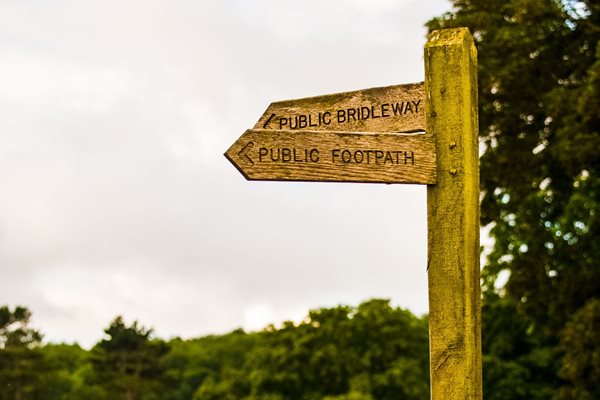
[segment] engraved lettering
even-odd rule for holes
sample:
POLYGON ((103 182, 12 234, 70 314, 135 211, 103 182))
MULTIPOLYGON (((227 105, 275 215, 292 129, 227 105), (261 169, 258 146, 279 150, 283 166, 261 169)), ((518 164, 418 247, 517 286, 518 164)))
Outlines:
POLYGON ((364 159, 364 155, 363 151, 359 150, 356 150, 354 154, 354 159, 356 163, 362 163, 364 159))
POLYGON ((352 117, 355 122, 357 120, 356 115, 356 110, 352 108, 347 110, 348 120, 349 121, 351 117, 352 117))
POLYGON ((284 128, 283 127, 288 125, 288 118, 283 117, 279 119, 279 128, 280 130, 284 128))
POLYGON ((389 162, 393 164, 393 159, 391 153, 388 151, 386 151, 385 160, 384 159, 384 164, 387 164, 389 159, 389 162))
MULTIPOLYGON (((415 159, 414 152, 410 151, 398 151, 382 150, 362 149, 354 150, 339 148, 335 149, 332 149, 332 163, 355 164, 378 165, 386 165, 390 164, 395 165, 401 165, 402 161, 406 165, 410 164, 415 165, 415 159)), ((315 162, 311 157, 311 161, 315 162)))
POLYGON ((342 161, 345 163, 350 163, 352 159, 352 155, 350 151, 348 150, 344 150, 342 153, 342 161), (347 158, 346 156, 347 154, 347 158))
POLYGON ((270 148, 262 147, 258 150, 259 162, 278 162, 287 163, 291 162, 296 163, 309 163, 307 162, 318 163, 320 160, 320 154, 318 148, 297 148, 293 147, 289 148, 284 147, 282 148, 270 148))
POLYGON ((314 163, 320 162, 319 161, 319 150, 315 148, 311 149, 309 154, 310 156, 310 161, 314 163))
POLYGON ((370 109, 367 107, 362 106, 360 110, 361 110, 361 119, 368 119, 370 115, 370 109))
POLYGON ((275 162, 279 161, 280 157, 280 150, 281 149, 277 148, 277 156, 275 159, 274 154, 273 148, 270 149, 271 156, 271 160, 274 162, 275 162))
MULTIPOLYGON (((339 124, 351 123, 371 119, 386 118, 396 116, 400 116, 408 114, 419 113, 422 100, 411 100, 407 101, 403 101, 376 105, 362 106, 326 111, 304 114, 293 115, 285 117, 279 117, 279 130, 291 129, 289 130, 316 128, 322 126, 327 126, 331 124, 335 115, 335 121, 339 124)), ((264 125, 275 119, 275 114, 272 114, 264 125)), ((369 153, 366 156, 368 162, 370 158, 369 153)))
POLYGON ((416 101, 418 102, 412 101, 412 102, 415 108, 415 113, 416 113, 420 112, 418 110, 419 105, 421 101, 421 100, 416 101))
POLYGON ((261 162, 263 161, 263 157, 268 155, 269 152, 267 148, 263 147, 262 146, 259 150, 259 162, 261 162))
POLYGON ((390 116, 389 113, 389 104, 387 103, 381 105, 381 116, 385 118, 390 116))
POLYGON ((403 109, 404 103, 404 102, 400 103, 393 103, 392 105, 392 109, 395 116, 401 114, 403 109))
POLYGON ((376 115, 375 112, 375 106, 372 105, 371 108, 371 116, 373 119, 380 118, 382 117, 380 115, 376 115))
POLYGON ((307 116, 305 115, 301 115, 297 117, 299 121, 298 125, 300 129, 303 129, 307 127, 307 116))
POLYGON ((332 149, 332 161, 335 165, 335 162, 336 158, 339 158, 340 149, 332 149))

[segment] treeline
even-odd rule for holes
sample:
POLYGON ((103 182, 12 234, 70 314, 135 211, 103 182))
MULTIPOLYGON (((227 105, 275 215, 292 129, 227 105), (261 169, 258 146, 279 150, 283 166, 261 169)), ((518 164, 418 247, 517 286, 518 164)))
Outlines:
POLYGON ((312 400, 427 399, 429 395, 427 318, 417 317, 405 310, 391 307, 388 301, 375 299, 353 307, 341 306, 310 311, 305 320, 298 324, 287 322, 278 328, 270 326, 262 331, 249 333, 239 330, 224 335, 210 336, 189 340, 176 339, 165 341, 152 336, 152 331, 135 322, 128 326, 121 317, 115 318, 105 330, 105 337, 89 351, 75 345, 41 343, 42 334, 29 327, 30 313, 26 308, 0 308, 0 400, 7 400, 213 400, 256 400, 301 399, 312 400))
MULTIPOLYGON (((234 331, 228 334, 184 340, 178 338, 167 341, 154 337, 152 331, 136 323, 128 325, 119 316, 105 329, 105 337, 90 350, 67 344, 42 344, 42 334, 29 327, 31 313, 25 308, 0 307, 0 400, 325 400, 429 400, 428 330, 426 317, 416 317, 407 310, 391 307, 387 300, 373 299, 354 307, 341 306, 310 311, 302 323, 285 322, 279 327, 270 326, 259 332, 234 331)), ((558 344, 540 342, 532 326, 518 311, 518 304, 512 300, 487 291, 484 295, 482 315, 484 398, 488 400, 515 400, 558 399, 589 400, 598 399, 600 302, 596 300, 575 315, 561 333, 562 341, 558 344)))

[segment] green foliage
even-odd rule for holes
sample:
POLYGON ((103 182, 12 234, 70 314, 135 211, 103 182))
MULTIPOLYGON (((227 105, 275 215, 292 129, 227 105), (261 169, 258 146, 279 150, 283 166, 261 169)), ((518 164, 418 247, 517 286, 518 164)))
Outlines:
MULTIPOLYGON (((49 344, 43 346, 37 341, 3 339, 5 343, 16 343, 14 353, 8 345, 0 351, 0 383, 9 391, 0 391, 0 400, 111 400, 115 399, 136 400, 326 400, 425 399, 429 397, 427 319, 416 317, 406 310, 391 307, 388 301, 374 299, 353 307, 342 306, 312 310, 302 323, 285 322, 281 327, 268 326, 263 332, 247 333, 242 330, 190 340, 174 339, 167 343, 152 338, 152 330, 144 328, 136 322, 128 326, 121 317, 116 317, 105 331, 106 337, 88 352, 77 345, 49 344), (20 367, 20 375, 14 376, 16 362, 20 367), (13 390, 16 381, 20 391, 13 390)), ((9 313, 3 308, 3 336, 19 334, 23 337, 41 338, 41 334, 30 332, 27 324, 31 314, 25 309, 9 313)))
MULTIPOLYGON (((73 395, 83 383, 78 376, 78 372, 87 361, 87 352, 77 345, 57 344, 49 344, 39 348, 40 357, 37 370, 38 379, 32 398, 40 400, 64 400, 81 398, 73 395)), ((92 399, 94 397, 85 397, 92 399)))
MULTIPOLYGON (((341 306, 311 311, 305 321, 299 324, 285 323, 279 330, 272 327, 262 332, 260 342, 248 355, 245 368, 248 374, 247 383, 239 374, 229 378, 225 386, 238 388, 237 398, 258 399, 341 399, 348 398, 399 399, 424 399, 428 397, 428 348, 426 319, 415 317, 407 311, 392 308, 386 300, 371 300, 355 308, 341 306)), ((224 386, 211 382, 200 387, 199 393, 206 394, 207 385, 218 393, 224 386)))
POLYGON ((346 394, 335 396, 327 396, 322 399, 324 400, 373 400, 373 398, 370 394, 366 394, 362 392, 355 392, 353 391, 346 394))
POLYGON ((221 393, 221 389, 215 384, 216 380, 227 381, 234 380, 233 371, 243 371, 245 357, 255 346, 259 339, 258 334, 247 334, 240 329, 228 334, 217 336, 210 336, 186 341, 179 339, 175 339, 169 343, 171 349, 165 359, 166 376, 171 383, 167 395, 169 399, 190 399, 196 394, 196 398, 210 398, 208 394, 221 393), (196 393, 201 384, 203 389, 198 393, 196 393))
POLYGON ((31 312, 26 308, 18 306, 12 311, 4 305, 0 310, 0 389, 0 400, 22 400, 34 393, 35 389, 39 382, 38 376, 40 355, 36 348, 40 345, 42 336, 39 332, 29 327, 31 312))
POLYGON ((163 358, 168 351, 168 346, 163 342, 158 340, 154 341, 150 340, 152 330, 144 328, 138 325, 137 321, 130 326, 126 326, 122 317, 116 317, 105 331, 108 337, 97 344, 93 350, 91 359, 94 373, 90 383, 103 387, 109 399, 140 400, 147 400, 160 399, 159 395, 162 388, 163 358))
POLYGON ((427 322, 425 318, 417 318, 408 311, 392 308, 386 300, 371 300, 355 308, 342 306, 310 311, 306 319, 298 325, 288 321, 279 328, 271 326, 261 332, 248 334, 240 330, 222 336, 212 336, 186 341, 176 339, 170 342, 171 350, 165 358, 166 376, 171 382, 162 399, 233 399, 237 400, 350 399, 362 400, 385 399, 424 399, 428 397, 428 353, 427 322))
POLYGON ((503 298, 492 292, 485 293, 482 314, 482 330, 484 334, 482 339, 484 380, 484 398, 491 400, 503 400, 508 399, 531 400, 552 398, 552 387, 546 383, 553 380, 552 372, 557 351, 553 348, 541 347, 536 346, 531 336, 527 334, 528 326, 516 309, 517 305, 509 298, 503 298))
POLYGON ((20 306, 15 307, 12 312, 6 305, 0 308, 0 349, 26 348, 30 349, 38 346, 43 336, 36 330, 29 328, 31 313, 27 308, 20 306))
POLYGON ((559 393, 557 399, 573 399, 588 400, 600 398, 600 361, 600 340, 598 340, 598 332, 600 332, 600 299, 590 299, 572 318, 567 324, 562 334, 561 341, 561 348, 564 354, 560 371, 560 376, 569 381, 569 385, 564 386, 559 393))
POLYGON ((573 372, 584 365, 591 375, 597 376, 599 366, 581 359, 583 353, 572 352, 586 343, 600 342, 598 329, 587 335, 571 335, 575 322, 583 320, 585 304, 598 299, 600 292, 600 222, 599 218, 600 190, 600 113, 600 7, 596 1, 545 0, 453 0, 453 11, 428 23, 430 29, 461 26, 468 26, 475 37, 479 58, 480 138, 484 151, 481 157, 482 223, 490 225, 494 246, 482 274, 485 296, 483 334, 484 354, 484 390, 486 398, 501 399, 562 398, 586 398, 588 392, 597 398, 597 392, 590 392, 588 380, 573 372), (507 283, 498 289, 497 282, 500 276, 508 277, 507 283))

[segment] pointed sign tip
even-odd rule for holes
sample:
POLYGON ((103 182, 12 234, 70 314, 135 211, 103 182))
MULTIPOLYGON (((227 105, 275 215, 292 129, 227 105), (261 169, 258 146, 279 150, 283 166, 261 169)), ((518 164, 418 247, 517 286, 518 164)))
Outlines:
POLYGON ((246 180, 252 180, 249 176, 244 170, 238 163, 235 158, 236 152, 235 154, 234 148, 239 140, 239 138, 225 153, 223 153, 224 157, 239 171, 246 180))

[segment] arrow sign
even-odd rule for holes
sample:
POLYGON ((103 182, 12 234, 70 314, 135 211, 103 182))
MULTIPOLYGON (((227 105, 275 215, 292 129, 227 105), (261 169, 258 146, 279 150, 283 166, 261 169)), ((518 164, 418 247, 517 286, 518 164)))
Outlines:
POLYGON ((331 131, 354 132, 413 132, 425 130, 425 104, 423 83, 417 83, 375 88, 300 99, 275 102, 270 105, 255 125, 253 129, 331 131))
POLYGON ((304 130, 283 130, 249 129, 224 154, 240 172, 249 180, 270 180, 340 182, 413 183, 420 184, 434 184, 436 180, 436 160, 434 139, 431 134, 368 133, 314 131, 304 130))

